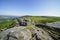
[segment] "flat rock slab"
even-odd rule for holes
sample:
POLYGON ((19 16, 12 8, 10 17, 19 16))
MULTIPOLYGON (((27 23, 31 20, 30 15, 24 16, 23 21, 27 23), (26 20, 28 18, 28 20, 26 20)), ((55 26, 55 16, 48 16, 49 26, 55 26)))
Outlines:
POLYGON ((51 23, 46 23, 46 25, 51 27, 60 28, 60 22, 55 22, 51 23))

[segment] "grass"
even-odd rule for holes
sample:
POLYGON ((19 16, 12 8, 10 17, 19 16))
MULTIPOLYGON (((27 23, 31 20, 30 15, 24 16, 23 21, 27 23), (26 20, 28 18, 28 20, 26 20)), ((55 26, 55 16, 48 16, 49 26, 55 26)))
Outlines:
POLYGON ((32 23, 34 21, 36 23, 44 23, 51 22, 60 21, 60 17, 50 17, 46 16, 48 17, 44 16, 23 16, 23 18, 27 18, 31 20, 32 23))
POLYGON ((15 21, 13 20, 8 20, 10 21, 6 21, 2 23, 0 23, 0 30, 5 28, 14 27, 15 25, 15 21))

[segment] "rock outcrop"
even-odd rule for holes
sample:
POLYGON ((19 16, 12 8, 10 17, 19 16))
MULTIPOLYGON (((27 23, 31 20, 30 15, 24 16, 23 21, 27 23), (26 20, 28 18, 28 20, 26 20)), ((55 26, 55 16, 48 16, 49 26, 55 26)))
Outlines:
POLYGON ((53 40, 51 36, 50 38, 50 35, 41 28, 36 27, 34 23, 35 22, 31 23, 28 19, 20 19, 22 20, 17 20, 16 22, 17 26, 16 27, 5 30, 0 33, 0 40, 53 40))

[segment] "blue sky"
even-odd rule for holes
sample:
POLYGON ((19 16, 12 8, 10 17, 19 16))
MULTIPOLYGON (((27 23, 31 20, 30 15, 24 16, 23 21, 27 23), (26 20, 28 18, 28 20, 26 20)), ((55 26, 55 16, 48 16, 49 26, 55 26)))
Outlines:
POLYGON ((12 15, 17 16, 28 15, 32 15, 45 16, 60 16, 60 0, 0 0, 0 15, 12 15))

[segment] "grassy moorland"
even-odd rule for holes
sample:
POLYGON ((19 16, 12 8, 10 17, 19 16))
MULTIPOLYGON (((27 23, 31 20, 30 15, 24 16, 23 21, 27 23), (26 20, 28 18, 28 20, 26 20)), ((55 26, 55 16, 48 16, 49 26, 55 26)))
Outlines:
POLYGON ((31 20, 32 21, 36 22, 37 23, 42 23, 53 22, 60 21, 60 17, 55 17, 43 16, 23 16, 23 18, 27 18, 31 20))

